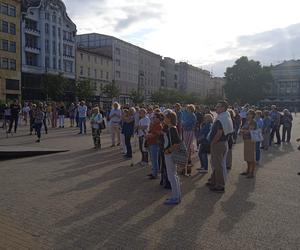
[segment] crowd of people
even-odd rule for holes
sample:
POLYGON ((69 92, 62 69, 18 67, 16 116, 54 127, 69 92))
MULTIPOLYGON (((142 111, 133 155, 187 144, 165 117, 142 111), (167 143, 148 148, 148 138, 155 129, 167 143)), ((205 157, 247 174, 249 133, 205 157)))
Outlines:
POLYGON ((283 143, 290 143, 293 117, 286 108, 280 113, 275 105, 261 109, 247 104, 241 107, 237 104, 231 106, 225 101, 219 101, 212 110, 208 107, 200 106, 175 104, 174 106, 164 107, 158 105, 138 106, 131 106, 125 105, 121 107, 119 103, 113 103, 111 112, 105 112, 98 106, 86 105, 84 101, 70 104, 68 108, 62 103, 25 103, 22 108, 17 100, 9 106, 5 106, 3 127, 11 134, 14 124, 14 132, 16 132, 21 118, 25 124, 29 123, 30 136, 34 130, 39 143, 41 139, 41 129, 43 125, 46 134, 48 130, 48 126, 61 128, 65 128, 65 115, 70 118, 70 126, 79 128, 79 134, 87 134, 87 121, 90 122, 93 143, 96 149, 101 149, 101 131, 106 128, 106 121, 109 125, 111 136, 111 147, 121 146, 125 160, 131 160, 133 156, 132 144, 134 139, 138 142, 141 160, 138 164, 143 167, 151 165, 151 173, 147 176, 153 180, 160 178, 160 185, 172 190, 170 198, 166 200, 165 204, 172 205, 179 204, 181 200, 181 191, 179 179, 179 175, 190 176, 193 166, 201 174, 206 174, 211 166, 211 176, 206 184, 211 191, 225 193, 226 177, 232 166, 232 157, 234 146, 241 136, 244 144, 244 160, 247 164, 247 168, 240 174, 249 179, 255 178, 256 167, 261 161, 261 151, 267 151, 272 144, 279 145, 283 143), (194 166, 194 156, 197 151, 200 162, 200 166, 194 166), (178 159, 179 155, 184 158, 178 159))

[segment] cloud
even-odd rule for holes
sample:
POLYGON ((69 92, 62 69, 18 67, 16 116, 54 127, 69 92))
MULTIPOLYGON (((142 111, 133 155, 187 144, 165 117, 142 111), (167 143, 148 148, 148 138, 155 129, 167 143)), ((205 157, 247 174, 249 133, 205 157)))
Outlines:
POLYGON ((273 64, 277 64, 283 61, 283 60, 287 60, 300 57, 300 23, 292 25, 285 28, 271 30, 251 35, 244 36, 240 36, 230 45, 220 49, 215 52, 218 54, 225 55, 231 59, 218 62, 214 63, 215 64, 204 65, 204 67, 211 67, 216 69, 216 74, 221 75, 225 72, 227 66, 231 66, 235 60, 242 56, 247 56, 251 59, 258 60, 265 65, 273 64))

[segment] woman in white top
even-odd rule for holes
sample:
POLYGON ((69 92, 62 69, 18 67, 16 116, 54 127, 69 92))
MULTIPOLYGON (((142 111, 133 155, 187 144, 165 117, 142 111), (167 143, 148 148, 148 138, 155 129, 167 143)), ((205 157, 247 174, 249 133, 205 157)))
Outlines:
POLYGON ((122 114, 119 103, 118 102, 114 102, 116 103, 113 103, 112 109, 109 115, 110 122, 111 128, 112 147, 116 146, 115 141, 115 137, 117 137, 117 146, 121 145, 120 144, 120 126, 122 114))

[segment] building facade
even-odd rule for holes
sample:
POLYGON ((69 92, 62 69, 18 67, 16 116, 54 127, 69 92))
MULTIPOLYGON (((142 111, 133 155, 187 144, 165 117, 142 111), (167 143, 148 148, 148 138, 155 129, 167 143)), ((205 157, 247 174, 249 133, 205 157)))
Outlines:
POLYGON ((275 66, 271 66, 271 73, 273 77, 273 82, 272 82, 270 90, 268 94, 268 98, 261 103, 267 104, 269 103, 276 104, 281 107, 300 108, 300 60, 291 60, 289 61, 285 61, 282 63, 275 66))
POLYGON ((77 35, 76 40, 78 48, 83 48, 112 58, 112 79, 119 88, 121 92, 120 100, 124 103, 128 102, 131 91, 138 89, 138 63, 139 51, 137 47, 129 43, 123 41, 114 37, 101 34, 92 33, 88 34, 77 35))
POLYGON ((210 72, 194 66, 189 64, 185 62, 181 62, 178 64, 179 72, 179 83, 181 90, 182 90, 188 93, 196 93, 200 95, 200 97, 205 98, 207 97, 207 93, 211 82, 211 77, 210 72))
POLYGON ((138 92, 144 99, 147 102, 151 101, 151 98, 152 94, 159 90, 160 86, 160 80, 161 82, 160 76, 161 72, 160 71, 160 63, 162 58, 158 55, 148 51, 141 48, 139 48, 139 62, 138 67, 139 69, 138 74, 139 72, 138 85, 138 92))
POLYGON ((21 1, 13 0, 0 0, 0 67, 0 100, 4 101, 4 102, 15 99, 21 99, 21 54, 20 27, 21 1))
POLYGON ((179 89, 179 65, 177 64, 176 63, 174 59, 168 57, 164 57, 161 61, 161 88, 172 89, 179 89))
POLYGON ((112 60, 110 57, 101 55, 95 52, 93 52, 80 48, 78 48, 76 52, 76 80, 86 80, 90 81, 92 87, 94 92, 94 97, 92 98, 96 101, 100 101, 101 94, 102 92, 102 88, 106 85, 112 83, 112 60))
POLYGON ((22 87, 24 99, 38 99, 42 98, 41 93, 41 86, 42 76, 46 74, 61 74, 68 79, 75 82, 75 46, 76 26, 68 16, 66 11, 66 7, 62 0, 24 0, 22 8, 23 13, 21 25, 22 33, 22 87))
POLYGON ((225 79, 221 77, 215 77, 210 79, 212 80, 211 81, 208 87, 207 91, 207 97, 221 98, 225 98, 224 86, 225 84, 225 79))

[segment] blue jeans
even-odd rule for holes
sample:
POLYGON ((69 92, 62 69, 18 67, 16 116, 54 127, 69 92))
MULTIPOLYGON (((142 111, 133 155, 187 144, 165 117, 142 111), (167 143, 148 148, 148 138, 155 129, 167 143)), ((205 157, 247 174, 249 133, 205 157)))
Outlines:
POLYGON ((208 154, 203 152, 202 153, 200 149, 198 154, 200 161, 201 165, 201 169, 202 168, 206 170, 208 170, 208 154))
POLYGON ((37 137, 40 139, 41 137, 41 133, 42 123, 35 123, 34 125, 36 133, 37 133, 37 137))
POLYGON ((261 143, 260 142, 256 142, 256 162, 259 162, 260 161, 261 153, 260 147, 261 143))
POLYGON ((149 145, 150 156, 152 165, 152 174, 153 176, 157 176, 158 175, 159 163, 158 158, 159 148, 157 144, 152 144, 154 145, 149 145))
POLYGON ((81 118, 80 116, 79 121, 80 133, 83 133, 83 126, 84 128, 84 133, 86 133, 86 118, 85 117, 81 118))
POLYGON ((171 154, 167 155, 165 155, 165 159, 167 172, 168 178, 170 182, 171 186, 172 192, 171 198, 174 199, 180 200, 181 198, 181 190, 179 178, 177 174, 177 169, 175 164, 172 158, 171 154))

